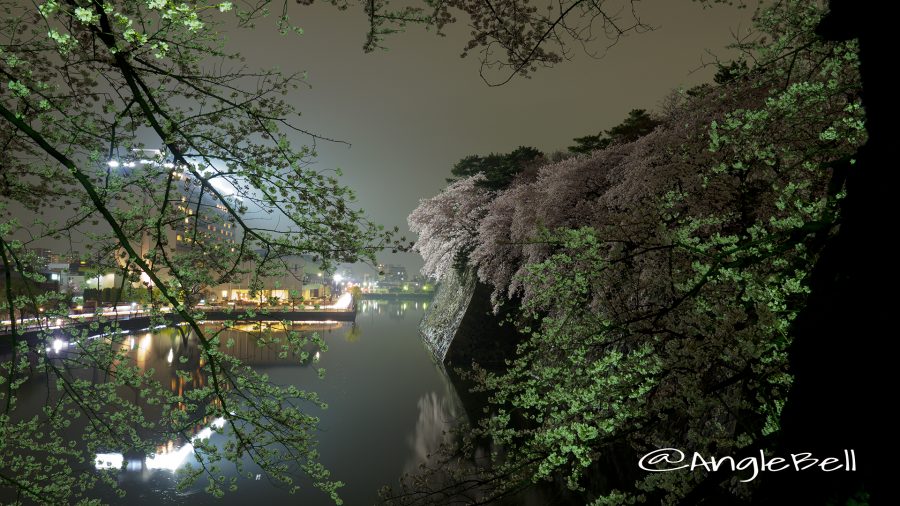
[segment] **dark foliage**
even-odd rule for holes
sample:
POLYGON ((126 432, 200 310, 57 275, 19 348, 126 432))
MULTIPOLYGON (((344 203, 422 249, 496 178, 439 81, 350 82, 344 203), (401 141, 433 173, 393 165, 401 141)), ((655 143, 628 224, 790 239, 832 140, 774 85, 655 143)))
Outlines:
POLYGON ((614 143, 625 143, 634 141, 652 132, 661 122, 652 117, 643 109, 633 109, 622 123, 595 135, 590 135, 573 139, 577 143, 567 149, 572 153, 586 154, 609 146, 614 143))
POLYGON ((509 153, 504 154, 492 153, 486 156, 472 155, 462 159, 450 170, 454 177, 448 178, 447 182, 453 182, 461 179, 483 173, 484 179, 479 181, 476 185, 489 190, 499 190, 508 187, 518 174, 532 167, 540 164, 543 160, 543 153, 536 148, 522 146, 509 153))

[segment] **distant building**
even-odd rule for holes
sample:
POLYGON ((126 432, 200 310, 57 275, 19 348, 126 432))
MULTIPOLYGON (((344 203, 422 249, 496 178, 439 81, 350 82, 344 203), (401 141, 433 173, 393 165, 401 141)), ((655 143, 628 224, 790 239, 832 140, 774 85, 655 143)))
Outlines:
POLYGON ((49 249, 45 248, 29 248, 28 252, 33 254, 36 258, 37 262, 41 268, 46 267, 49 263, 53 262, 54 256, 53 252, 49 249))
MULTIPOLYGON (((199 247, 206 258, 217 259, 217 251, 234 252, 241 239, 241 230, 234 222, 226 206, 238 206, 229 196, 223 201, 202 186, 185 168, 169 163, 162 164, 151 159, 122 163, 110 161, 110 165, 124 174, 141 171, 158 182, 158 193, 145 195, 145 204, 157 204, 163 200, 163 192, 168 188, 166 204, 173 215, 163 223, 160 237, 146 230, 136 245, 137 253, 149 263, 156 262, 156 275, 163 280, 168 279, 170 275, 165 268, 160 268, 160 246, 169 255, 189 252, 199 247)), ((135 287, 153 285, 148 275, 142 273, 140 283, 135 283, 135 287)), ((150 150, 153 157, 160 155, 158 151, 150 150)), ((131 205, 126 202, 120 205, 131 205)))
MULTIPOLYGON (((50 281, 56 282, 60 293, 69 293, 75 295, 82 295, 88 278, 80 271, 78 262, 74 264, 67 262, 56 262, 47 264, 48 277, 50 281)), ((109 281, 103 286, 102 276, 100 283, 101 288, 112 287, 115 280, 109 281)), ((96 284, 91 288, 97 288, 96 284)))
MULTIPOLYGON (((251 285, 254 281, 254 275, 250 272, 246 272, 233 281, 213 287, 209 302, 219 303, 228 302, 265 304, 272 301, 282 305, 292 305, 330 297, 332 293, 330 282, 318 268, 318 264, 300 255, 292 255, 281 258, 287 270, 277 276, 261 278, 257 281, 261 286, 251 298, 251 285)), ((249 265, 245 265, 245 271, 249 271, 249 265)))
POLYGON ((48 263, 68 263, 70 264, 77 260, 77 256, 70 253, 60 253, 50 252, 48 263))
POLYGON ((4 293, 9 289, 15 297, 20 295, 29 296, 37 294, 55 292, 58 287, 56 281, 47 280, 43 282, 38 282, 16 270, 12 270, 7 273, 5 264, 0 263, 0 293, 4 293), (7 288, 6 280, 7 276, 9 276, 11 284, 7 288))
POLYGON ((393 264, 380 264, 379 267, 381 281, 392 283, 401 283, 408 280, 406 270, 404 266, 393 264))
MULTIPOLYGON (((79 295, 83 292, 87 278, 84 271, 90 269, 84 264, 88 262, 72 262, 63 261, 67 256, 53 253, 51 250, 43 248, 32 248, 27 251, 31 258, 29 264, 34 273, 44 276, 45 281, 35 284, 35 287, 40 287, 40 292, 57 291, 64 294, 79 295)), ((89 277, 95 281, 93 288, 97 288, 96 280, 99 278, 100 289, 114 287, 114 280, 118 279, 121 283, 121 277, 114 274, 107 276, 99 276, 95 274, 89 277)), ((26 283, 24 279, 17 277, 24 287, 26 283)), ((13 273, 18 276, 18 272, 13 273)))
MULTIPOLYGON (((195 182, 187 171, 173 167, 171 175, 176 182, 173 186, 176 191, 174 195, 170 195, 170 203, 177 212, 178 219, 167 224, 164 228, 165 237, 161 238, 171 252, 185 252, 198 245, 204 245, 213 250, 226 248, 233 251, 241 237, 240 228, 235 226, 225 205, 207 191, 201 191, 201 186, 195 182)), ((145 254, 156 247, 156 238, 146 233, 141 242, 140 253, 145 254)))
MULTIPOLYGON (((163 226, 163 237, 157 238, 155 234, 145 233, 138 246, 138 253, 148 260, 151 253, 159 249, 157 242, 162 243, 167 253, 187 253, 199 247, 204 254, 215 259, 216 251, 233 252, 242 243, 242 231, 228 211, 228 207, 237 207, 241 203, 228 196, 222 200, 202 188, 189 171, 174 165, 143 160, 134 162, 109 164, 124 173, 128 171, 151 170, 160 180, 159 188, 166 189, 165 179, 175 182, 169 188, 168 204, 176 215, 163 226)), ((228 282, 208 287, 202 295, 208 303, 266 303, 275 300, 282 304, 330 297, 332 280, 318 270, 318 265, 301 256, 283 257, 288 271, 282 275, 255 279, 252 266, 246 262, 238 266, 237 273, 228 282), (262 287, 255 291, 250 287, 255 284, 262 287)), ((164 269, 157 269, 157 275, 164 280, 169 276, 164 269)), ((142 274, 140 282, 147 286, 151 284, 148 276, 142 274)), ((155 202, 161 201, 161 194, 145 196, 155 202)), ((87 286, 91 287, 91 279, 87 279, 87 286)))

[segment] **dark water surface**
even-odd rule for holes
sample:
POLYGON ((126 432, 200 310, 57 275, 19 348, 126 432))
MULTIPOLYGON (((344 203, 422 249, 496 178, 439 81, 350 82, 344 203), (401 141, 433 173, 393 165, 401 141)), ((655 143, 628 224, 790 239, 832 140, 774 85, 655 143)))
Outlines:
MULTIPOLYGON (((440 442, 452 423, 462 412, 458 398, 445 372, 424 346, 417 330, 426 302, 411 300, 378 301, 366 299, 361 304, 355 325, 340 323, 310 326, 323 336, 330 349, 320 355, 317 365, 326 369, 325 379, 319 379, 314 367, 277 359, 274 353, 258 349, 246 337, 234 347, 235 353, 256 369, 269 375, 272 381, 318 392, 329 408, 315 413, 321 420, 318 436, 321 461, 332 473, 332 478, 347 483, 339 492, 346 505, 363 505, 376 503, 378 489, 387 484, 395 484, 403 473, 413 471, 440 442)), ((120 483, 127 493, 126 498, 120 499, 104 494, 102 499, 113 504, 251 504, 264 505, 287 504, 322 505, 333 504, 328 497, 307 485, 291 496, 286 489, 268 481, 264 475, 238 478, 238 490, 217 499, 203 492, 204 480, 186 492, 176 492, 173 468, 180 462, 179 449, 186 455, 183 442, 163 442, 154 463, 125 457, 128 470, 122 473, 120 483)), ((160 380, 172 382, 172 388, 180 388, 174 370, 180 356, 199 356, 195 341, 189 342, 186 349, 169 329, 155 334, 134 334, 134 356, 138 363, 155 369, 160 380)), ((225 465, 226 472, 233 472, 233 466, 225 465)), ((224 437, 214 434, 212 441, 224 437)))

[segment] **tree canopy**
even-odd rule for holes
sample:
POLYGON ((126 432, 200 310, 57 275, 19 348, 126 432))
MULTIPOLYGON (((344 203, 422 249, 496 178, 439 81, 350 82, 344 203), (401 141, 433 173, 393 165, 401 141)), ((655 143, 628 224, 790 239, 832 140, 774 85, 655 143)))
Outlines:
MULTIPOLYGON (((283 258, 301 253, 328 266, 335 262, 374 261, 374 255, 391 237, 353 207, 353 192, 337 182, 337 173, 309 168, 318 136, 293 126, 294 111, 282 97, 304 83, 301 76, 248 68, 221 44, 224 23, 246 28, 265 15, 267 2, 248 6, 229 3, 147 1, 91 2, 50 0, 39 5, 14 1, 0 2, 0 71, 5 82, 0 100, 0 167, 0 255, 5 281, 0 308, 11 327, 0 371, 0 488, 25 502, 76 503, 101 480, 115 489, 114 471, 82 472, 102 452, 151 454, 157 441, 191 437, 191 427, 223 419, 216 430, 229 436, 224 446, 196 442, 193 453, 199 464, 182 472, 183 485, 205 476, 210 492, 218 494, 236 485, 224 481, 221 460, 230 461, 242 473, 245 456, 275 481, 294 487, 301 474, 336 500, 339 485, 318 461, 314 434, 318 419, 310 412, 325 407, 315 393, 272 382, 227 352, 232 343, 219 340, 219 329, 200 325, 205 313, 196 307, 199 292, 244 274, 256 279, 287 272, 283 258), (81 259, 95 259, 98 272, 117 271, 123 284, 152 291, 152 326, 168 324, 161 311, 164 305, 188 325, 179 327, 183 339, 199 339, 202 351, 202 372, 208 380, 187 392, 172 391, 130 360, 125 336, 103 317, 90 328, 51 331, 49 321, 70 319, 67 294, 38 290, 44 278, 28 248, 44 238, 84 245, 81 259), (25 409, 37 383, 47 382, 46 406, 34 413, 25 409), (22 325, 40 312, 43 324, 38 338, 26 338, 22 325), (108 380, 100 385, 85 378, 83 371, 99 371, 108 380), (295 146, 290 137, 304 134, 310 146, 295 146), (26 282, 28 289, 12 291, 13 278, 26 282), (59 353, 45 353, 55 342, 66 343, 59 353), (280 218, 260 225, 253 218, 260 215, 280 218)), ((276 349, 284 359, 309 362, 308 346, 328 347, 319 338, 290 333, 282 337, 262 334, 258 344, 276 349)), ((278 26, 290 35, 284 17, 278 26)))
MULTIPOLYGON (((197 423, 221 418, 231 441, 223 447, 199 443, 194 448, 200 466, 185 473, 188 482, 206 475, 211 493, 228 490, 220 465, 248 456, 275 479, 295 487, 293 463, 334 499, 340 486, 318 462, 309 408, 325 407, 314 393, 272 383, 229 355, 215 330, 198 325, 204 314, 194 306, 197 291, 245 272, 258 278, 282 271, 284 256, 305 253, 325 263, 368 259, 392 237, 353 208, 352 193, 330 173, 309 169, 318 135, 296 128, 283 94, 303 84, 301 76, 246 68, 220 44, 224 22, 245 29, 275 8, 277 29, 289 35, 288 2, 47 1, 39 5, 0 1, 0 72, 4 73, 0 119, 0 255, 4 277, 1 309, 10 321, 9 353, 0 364, 0 483, 21 501, 77 503, 100 480, 115 488, 113 473, 78 473, 106 448, 149 453, 154 440, 186 436, 197 423), (100 263, 151 294, 154 323, 163 323, 161 305, 171 306, 201 343, 207 384, 184 394, 173 393, 129 361, 122 335, 109 322, 66 336, 70 350, 53 357, 39 353, 55 339, 46 331, 30 343, 17 322, 44 309, 47 318, 69 318, 66 297, 38 290, 44 279, 28 246, 44 238, 77 241, 80 236, 100 263), (241 232, 234 247, 210 240, 201 227, 228 223, 241 232), (46 406, 32 418, 20 410, 26 389, 46 386, 46 406), (268 212, 289 224, 277 228, 255 227, 247 216, 268 212), (192 248, 173 248, 168 232, 176 227, 190 233, 192 248), (111 381, 98 385, 79 374, 85 370, 102 371, 111 381), (61 221, 39 217, 49 206, 61 211, 61 221), (308 135, 312 146, 294 146, 295 133, 308 135), (69 445, 72 427, 80 431, 79 445, 69 445), (141 392, 137 404, 126 393, 141 392)), ((757 17, 759 29, 770 37, 741 42, 751 69, 735 63, 720 72, 713 86, 678 97, 656 119, 630 115, 621 128, 575 140, 584 156, 535 170, 539 183, 514 177, 541 158, 534 148, 462 160, 452 192, 424 204, 414 224, 423 235, 417 246, 437 275, 463 252, 481 279, 494 285, 496 298, 522 297, 521 330, 530 336, 505 371, 476 370, 473 378, 491 398, 491 409, 466 448, 474 453, 478 437, 500 443, 506 453, 450 488, 426 491, 426 501, 479 492, 487 499, 505 496, 542 479, 564 481, 579 498, 603 503, 684 499, 707 485, 676 475, 624 476, 604 488, 585 478, 600 459, 623 448, 636 452, 665 442, 741 451, 765 448, 779 429, 779 414, 792 379, 785 362, 792 320, 805 305, 809 273, 823 245, 843 223, 839 210, 851 155, 864 140, 854 41, 824 42, 813 31, 822 14, 814 4, 780 1, 757 17), (455 225, 445 232, 436 222, 449 216, 455 225)), ((371 25, 364 46, 370 50, 408 23, 423 23, 440 31, 464 12, 473 30, 463 52, 479 55, 483 79, 495 85, 569 58, 572 47, 603 48, 627 34, 647 29, 630 2, 548 2, 545 10, 526 1, 469 2, 452 0, 393 10, 384 2, 359 2, 371 25)), ((304 346, 322 341, 290 333, 286 338, 263 337, 261 342, 298 361, 308 361, 304 346)), ((721 492, 747 498, 753 485, 713 483, 721 492)))
MULTIPOLYGON (((494 301, 517 300, 521 310, 514 322, 525 336, 505 369, 461 368, 490 405, 461 445, 470 465, 459 465, 458 453, 448 453, 442 464, 453 469, 449 483, 415 476, 393 498, 399 503, 437 504, 470 496, 483 503, 512 495, 543 481, 565 485, 571 501, 595 504, 667 504, 718 496, 724 501, 749 500, 763 476, 751 481, 741 474, 689 473, 639 473, 633 464, 640 455, 657 448, 680 448, 717 455, 744 455, 774 448, 794 372, 787 367, 793 323, 806 304, 812 272, 825 244, 839 231, 846 179, 855 152, 865 141, 856 43, 823 41, 814 31, 824 12, 805 2, 782 2, 764 9, 755 20, 760 37, 739 46, 758 64, 744 73, 738 65, 717 85, 674 94, 659 115, 659 125, 637 138, 539 168, 536 178, 519 180, 485 204, 468 257, 480 280, 494 287, 494 301), (484 444, 495 449, 486 457, 484 444)), ((424 256, 437 251, 424 234, 415 245, 424 256)), ((424 201, 412 216, 428 216, 434 199, 424 201)), ((459 209, 481 196, 456 193, 459 209)))
MULTIPOLYGON (((605 2, 574 0, 535 2, 528 0, 474 1, 466 0, 434 1, 427 1, 422 5, 415 3, 394 10, 387 1, 362 1, 370 22, 370 28, 364 48, 370 51, 382 46, 385 37, 402 30, 406 25, 413 23, 423 24, 441 34, 448 25, 457 22, 459 13, 468 19, 471 29, 469 39, 462 50, 462 56, 476 55, 480 62, 480 75, 487 84, 494 86, 506 84, 515 77, 527 76, 541 68, 551 67, 572 57, 576 48, 582 48, 590 56, 599 57, 626 35, 645 32, 653 28, 642 20, 635 0, 620 0, 605 2)), ((701 0, 710 3, 725 2, 729 0, 701 0)), ((342 1, 337 4, 345 8, 348 2, 342 1)))
POLYGON ((478 175, 483 176, 476 180, 476 185, 489 190, 498 190, 508 187, 517 175, 528 169, 538 166, 543 158, 543 153, 536 148, 522 146, 509 153, 492 153, 486 156, 472 155, 465 157, 456 163, 451 170, 452 177, 447 182, 451 182, 478 175))
MULTIPOLYGON (((297 406, 303 402, 321 405, 312 393, 273 385, 221 352, 216 334, 196 324, 204 314, 193 306, 203 289, 248 273, 256 280, 282 271, 285 255, 306 254, 328 265, 341 261, 367 260, 392 239, 352 207, 353 192, 337 183, 336 174, 308 168, 320 137, 297 127, 283 95, 304 84, 301 76, 248 68, 221 43, 225 26, 246 30, 274 11, 275 29, 287 35, 299 30, 289 20, 289 2, 110 1, 48 0, 40 4, 2 0, 0 71, 3 75, 0 192, 0 248, 5 276, 3 309, 10 320, 12 357, 4 361, 0 452, 18 459, 2 459, 0 474, 4 487, 29 500, 77 501, 96 476, 71 472, 103 447, 147 452, 151 441, 140 436, 149 430, 161 438, 181 435, 195 421, 222 417, 234 443, 223 449, 198 445, 197 457, 204 465, 187 478, 207 474, 212 492, 225 490, 216 461, 248 455, 277 479, 294 483, 282 460, 290 457, 330 495, 338 487, 317 462, 310 435, 316 421, 297 406), (36 289, 44 281, 28 248, 46 238, 89 245, 80 253, 96 262, 96 271, 116 270, 125 284, 146 289, 158 324, 162 305, 171 306, 203 344, 204 370, 212 381, 186 398, 173 396, 141 371, 130 367, 114 327, 106 340, 87 339, 96 329, 67 336, 73 353, 52 359, 36 354, 51 338, 45 333, 37 344, 26 342, 16 321, 43 308, 47 317, 68 319, 66 297, 36 289), (41 373, 60 390, 56 408, 29 422, 16 417, 20 388, 41 373), (125 401, 117 387, 145 390, 152 404, 164 407, 162 417, 145 416, 144 407, 125 401), (109 388, 96 388, 75 378, 66 364, 105 371, 112 379, 109 388), (85 424, 85 447, 65 448, 62 433, 75 417, 85 424), (234 227, 235 243, 213 241, 208 230, 234 227), (281 217, 279 228, 252 225, 251 214, 281 217), (312 146, 295 146, 290 139, 297 134, 308 135, 312 146), (176 228, 180 239, 192 245, 181 249, 169 237, 176 228), (125 417, 121 431, 109 428, 125 417), (63 219, 40 218, 42 211, 63 219)), ((364 46, 369 51, 411 22, 442 30, 462 11, 476 28, 463 53, 478 53, 484 78, 498 70, 496 84, 568 58, 571 45, 592 42, 597 34, 604 44, 645 28, 626 0, 614 6, 578 1, 548 4, 547 11, 515 0, 497 3, 438 2, 393 9, 385 2, 359 2, 370 24, 364 46)), ((537 154, 527 149, 505 156, 470 159, 465 176, 482 164, 490 189, 502 188, 537 154)), ((271 342, 289 355, 307 343, 295 335, 286 342, 271 342)), ((351 2, 333 2, 341 10, 351 2)))
POLYGON ((568 147, 568 151, 575 153, 584 154, 607 147, 613 143, 623 143, 632 142, 649 133, 661 123, 653 118, 643 109, 634 109, 629 112, 628 117, 621 123, 604 132, 572 139, 577 143, 573 146, 568 147))

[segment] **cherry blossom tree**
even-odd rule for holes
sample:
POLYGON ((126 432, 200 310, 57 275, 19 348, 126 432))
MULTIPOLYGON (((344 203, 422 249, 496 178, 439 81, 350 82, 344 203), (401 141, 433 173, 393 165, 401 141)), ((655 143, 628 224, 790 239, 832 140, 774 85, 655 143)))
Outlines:
POLYGON ((408 218, 410 230, 419 235, 414 247, 424 260, 423 274, 439 280, 452 268, 460 255, 467 255, 475 243, 478 224, 484 215, 486 206, 492 197, 492 193, 480 187, 478 183, 484 180, 484 176, 476 175, 462 179, 451 184, 438 195, 428 199, 423 199, 408 218))
POLYGON ((780 428, 781 412, 793 381, 787 358, 794 320, 806 304, 810 274, 824 246, 839 231, 849 161, 865 137, 855 43, 822 41, 813 30, 824 12, 800 1, 780 3, 762 12, 756 23, 768 37, 742 47, 757 64, 721 83, 674 96, 662 112, 658 128, 639 139, 543 167, 534 180, 520 180, 488 204, 470 260, 483 281, 493 284, 498 297, 516 298, 520 306, 519 327, 526 337, 504 370, 462 370, 489 399, 489 411, 462 445, 474 461, 447 485, 432 489, 422 480, 397 498, 402 501, 432 503, 470 497, 485 502, 515 494, 541 479, 565 484, 575 501, 597 504, 670 503, 720 495, 744 501, 752 496, 756 482, 740 481, 744 476, 691 473, 638 473, 633 464, 637 457, 655 448, 673 447, 739 457, 772 448, 780 428), (496 459, 478 458, 479 440, 494 444, 496 459), (603 465, 624 458, 630 465, 603 465))

